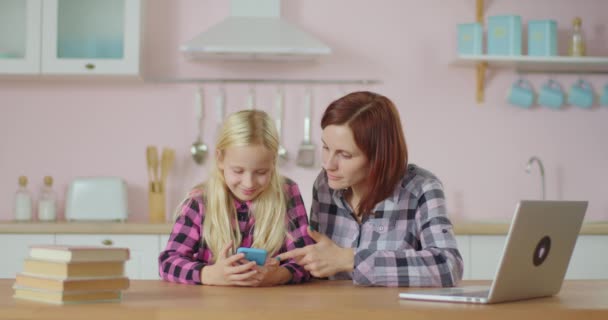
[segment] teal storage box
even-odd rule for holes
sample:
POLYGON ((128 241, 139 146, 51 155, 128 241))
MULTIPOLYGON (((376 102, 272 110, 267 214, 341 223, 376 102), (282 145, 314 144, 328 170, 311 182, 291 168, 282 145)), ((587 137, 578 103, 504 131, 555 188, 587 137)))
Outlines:
POLYGON ((553 20, 536 20, 528 22, 528 56, 558 56, 557 49, 557 23, 553 20))
POLYGON ((482 39, 483 29, 480 23, 466 23, 458 25, 458 55, 481 55, 483 50, 482 49, 482 39))
POLYGON ((502 16, 492 16, 488 17, 488 48, 487 50, 489 55, 521 55, 522 40, 521 23, 521 17, 516 15, 504 15, 502 16))

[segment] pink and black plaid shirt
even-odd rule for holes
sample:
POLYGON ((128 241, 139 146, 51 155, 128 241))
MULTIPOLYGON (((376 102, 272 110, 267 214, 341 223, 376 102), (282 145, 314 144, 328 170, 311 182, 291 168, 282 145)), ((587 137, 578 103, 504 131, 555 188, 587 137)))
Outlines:
MULTIPOLYGON (((205 212, 202 195, 192 197, 185 201, 181 209, 181 213, 176 220, 171 234, 165 249, 159 256, 159 273, 162 279, 172 282, 191 284, 202 284, 200 276, 202 268, 210 263, 212 256, 211 251, 201 241, 205 212)), ((290 236, 285 238, 284 244, 277 254, 314 243, 313 239, 309 237, 306 230, 308 226, 308 220, 305 207, 297 184, 289 179, 285 178, 284 188, 287 200, 286 226, 290 236)), ((242 202, 235 201, 238 222, 243 241, 239 244, 235 244, 235 248, 242 247, 251 247, 253 240, 253 229, 255 225, 255 219, 249 213, 250 202, 242 202)), ((280 264, 292 273, 292 280, 288 283, 298 283, 310 280, 310 273, 291 259, 280 264)))
POLYGON ((355 248, 355 264, 353 273, 338 273, 329 279, 352 279, 355 284, 373 286, 455 286, 462 277, 463 271, 463 260, 458 250, 451 223, 448 218, 442 185, 438 178, 428 171, 410 164, 406 173, 391 196, 375 205, 373 214, 364 216, 360 225, 353 215, 353 211, 343 197, 343 190, 334 190, 329 187, 325 170, 318 176, 313 187, 313 201, 311 207, 311 226, 329 237, 341 247, 355 248))

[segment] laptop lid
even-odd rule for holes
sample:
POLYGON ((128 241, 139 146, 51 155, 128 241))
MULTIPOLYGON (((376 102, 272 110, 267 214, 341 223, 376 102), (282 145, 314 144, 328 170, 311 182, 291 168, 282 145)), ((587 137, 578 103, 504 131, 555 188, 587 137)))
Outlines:
POLYGON ((588 203, 587 201, 539 201, 525 200, 519 202, 512 221, 502 257, 494 280, 491 286, 488 303, 518 300, 553 295, 558 293, 561 288, 578 235, 580 231, 588 203))
POLYGON ((422 300, 481 303, 495 303, 555 295, 560 290, 581 227, 588 203, 584 201, 540 201, 524 200, 519 202, 516 208, 508 234, 500 263, 493 282, 488 293, 478 286, 474 287, 467 286, 455 288, 448 288, 420 291, 411 291, 400 293, 400 298, 422 300))

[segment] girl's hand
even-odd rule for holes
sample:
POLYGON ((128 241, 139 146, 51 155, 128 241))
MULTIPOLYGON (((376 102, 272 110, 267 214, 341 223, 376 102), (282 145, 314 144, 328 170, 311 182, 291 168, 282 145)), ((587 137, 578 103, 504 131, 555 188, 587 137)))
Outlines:
POLYGON ((264 266, 256 266, 258 273, 253 276, 258 282, 252 285, 255 286, 271 286, 277 284, 276 277, 276 273, 279 268, 279 261, 274 258, 268 258, 264 266))
POLYGON ((254 261, 241 264, 238 262, 244 259, 245 255, 241 253, 230 256, 229 254, 233 245, 232 241, 223 248, 221 253, 213 265, 208 265, 203 268, 201 272, 201 282, 206 285, 231 286, 251 286, 259 283, 260 281, 255 277, 259 272, 254 261))
MULTIPOLYGON (((283 284, 288 282, 291 280, 292 276, 291 272, 287 269, 283 267, 280 267, 280 262, 275 258, 270 258, 266 260, 265 265, 261 266, 255 266, 259 273, 257 273, 251 277, 254 281, 250 286, 258 287, 271 286, 283 284)), ((247 260, 240 261, 243 263, 247 262, 247 260)))
POLYGON ((321 278, 331 276, 341 272, 351 272, 354 268, 354 250, 351 248, 342 248, 326 236, 309 228, 307 231, 309 235, 316 243, 302 248, 295 249, 277 256, 280 260, 284 260, 292 258, 300 265, 310 272, 313 276, 321 278))

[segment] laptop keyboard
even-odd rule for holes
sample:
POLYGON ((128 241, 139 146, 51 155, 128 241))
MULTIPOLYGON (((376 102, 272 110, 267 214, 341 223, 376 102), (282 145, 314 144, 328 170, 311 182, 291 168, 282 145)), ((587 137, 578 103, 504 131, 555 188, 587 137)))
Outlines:
POLYGON ((454 296, 473 297, 480 297, 484 298, 488 297, 489 293, 489 290, 479 291, 473 291, 459 290, 455 290, 451 292, 441 293, 437 295, 446 296, 454 296))
POLYGON ((489 293, 489 290, 487 291, 467 292, 464 292, 457 295, 468 297, 488 297, 489 293))

